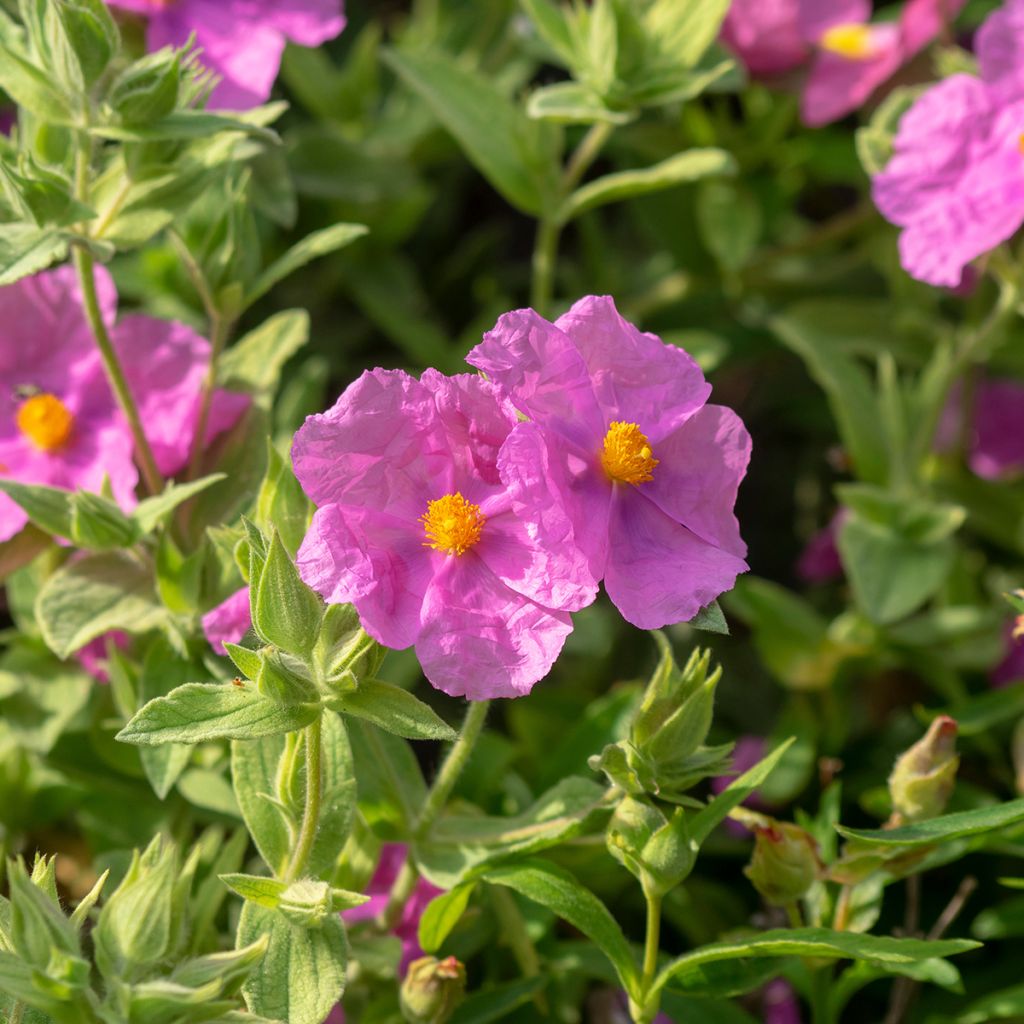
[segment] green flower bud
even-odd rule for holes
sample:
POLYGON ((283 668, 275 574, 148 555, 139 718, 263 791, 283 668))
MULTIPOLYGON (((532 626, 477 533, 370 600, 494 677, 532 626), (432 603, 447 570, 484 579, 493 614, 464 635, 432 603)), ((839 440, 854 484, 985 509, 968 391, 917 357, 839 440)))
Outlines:
POLYGON ((141 59, 129 66, 112 84, 108 97, 108 103, 124 125, 146 126, 166 116, 175 110, 178 103, 182 70, 178 53, 168 47, 141 59))
POLYGON ((817 843, 807 831, 792 823, 780 822, 766 816, 744 812, 742 821, 754 830, 756 842, 751 862, 743 871, 761 895, 771 904, 784 905, 800 899, 820 876, 824 867, 818 855, 817 843))
POLYGON ((893 810, 890 823, 894 825, 924 820, 941 814, 953 791, 959 759, 954 750, 958 727, 955 720, 947 716, 938 716, 931 724, 924 737, 902 754, 897 760, 888 781, 893 810))
POLYGON ((323 675, 329 689, 339 694, 349 692, 357 688, 359 681, 374 678, 379 670, 385 655, 385 649, 375 641, 362 629, 357 612, 351 605, 330 605, 326 611, 318 638, 315 653, 323 668, 323 675))
POLYGON ((334 913, 331 887, 325 882, 308 879, 300 879, 290 884, 281 895, 277 906, 281 913, 300 926, 307 928, 320 926, 328 916, 334 913))
POLYGON ((401 987, 400 996, 402 1014, 407 1024, 446 1024, 464 997, 466 981, 465 967, 452 955, 440 961, 432 956, 426 956, 411 962, 401 987))
POLYGON ((60 76, 68 84, 80 76, 80 84, 89 87, 100 77, 120 48, 120 36, 115 22, 103 0, 52 0, 47 9, 47 32, 49 47, 54 60, 62 66, 60 76))

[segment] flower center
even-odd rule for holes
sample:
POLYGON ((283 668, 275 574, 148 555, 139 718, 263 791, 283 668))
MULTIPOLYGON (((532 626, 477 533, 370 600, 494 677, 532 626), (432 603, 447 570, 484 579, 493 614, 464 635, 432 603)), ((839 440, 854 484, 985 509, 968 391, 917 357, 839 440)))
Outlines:
POLYGON ((461 555, 478 542, 486 517, 482 514, 478 505, 468 502, 459 491, 429 502, 427 512, 420 518, 424 525, 426 538, 424 545, 437 550, 461 555))
POLYGON ((65 404, 53 394, 41 393, 28 398, 22 403, 17 412, 16 421, 19 430, 38 448, 46 452, 54 451, 65 445, 71 435, 74 425, 74 417, 65 404))
POLYGON ((653 479, 653 469, 659 464, 659 460, 654 457, 647 437, 636 423, 612 421, 606 435, 601 456, 601 463, 607 475, 611 480, 632 484, 639 484, 653 479))
POLYGON ((851 60, 863 60, 872 56, 874 48, 872 44, 872 33, 870 24, 848 23, 834 26, 825 31, 819 42, 822 49, 851 60))

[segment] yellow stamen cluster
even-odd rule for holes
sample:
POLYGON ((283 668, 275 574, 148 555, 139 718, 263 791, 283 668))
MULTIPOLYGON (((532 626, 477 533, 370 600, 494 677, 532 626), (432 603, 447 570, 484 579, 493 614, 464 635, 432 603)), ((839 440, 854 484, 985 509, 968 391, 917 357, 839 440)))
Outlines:
POLYGON ((873 51, 871 26, 865 24, 849 23, 834 26, 825 31, 820 40, 820 48, 851 60, 862 60, 872 57, 873 51))
POLYGON ((653 479, 653 469, 659 464, 659 460, 654 457, 647 437, 636 423, 617 421, 613 421, 606 434, 601 455, 601 463, 610 480, 632 484, 639 484, 653 479))
POLYGON ((427 512, 420 518, 424 525, 426 537, 425 546, 441 551, 461 555, 479 541, 486 518, 481 512, 479 506, 467 501, 459 491, 429 502, 427 512))
POLYGON ((39 449, 47 452, 54 451, 64 446, 70 438, 74 425, 74 417, 65 404, 53 394, 41 393, 28 398, 22 403, 17 412, 16 421, 18 429, 39 449))

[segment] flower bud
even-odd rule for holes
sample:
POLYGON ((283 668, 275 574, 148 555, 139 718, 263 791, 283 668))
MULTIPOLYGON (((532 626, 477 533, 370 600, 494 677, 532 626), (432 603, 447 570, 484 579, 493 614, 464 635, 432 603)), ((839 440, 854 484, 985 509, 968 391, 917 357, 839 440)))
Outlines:
POLYGON ((58 74, 68 85, 80 74, 82 86, 91 86, 104 72, 120 48, 120 36, 115 22, 103 0, 52 0, 47 9, 46 25, 49 47, 54 61, 58 63, 58 74), (63 66, 74 64, 74 74, 63 66))
POLYGON ((324 920, 334 912, 331 887, 325 882, 309 879, 299 879, 289 885, 280 896, 277 907, 288 919, 304 928, 314 928, 322 926, 324 920))
POLYGON ((147 126, 173 112, 178 103, 182 71, 179 56, 175 51, 166 48, 141 59, 128 67, 113 83, 108 98, 109 104, 125 125, 147 126))
POLYGON ((807 831, 796 825, 749 812, 743 812, 743 823, 753 830, 756 842, 751 862, 743 871, 761 895, 772 905, 785 905, 801 898, 819 877, 823 867, 818 854, 817 843, 807 831))
POLYGON ((362 629, 358 614, 351 605, 330 605, 325 614, 314 653, 323 667, 323 675, 330 690, 339 693, 349 692, 357 688, 359 681, 372 678, 376 675, 383 661, 385 650, 362 629))
POLYGON ((959 759, 955 752, 955 744, 958 727, 955 720, 947 716, 938 716, 931 724, 924 737, 902 754, 896 761, 888 782, 893 808, 890 824, 896 825, 928 819, 941 814, 953 790, 959 759))
POLYGON ((432 956, 425 956, 414 961, 410 964, 401 988, 400 997, 402 1014, 407 1024, 446 1024, 464 997, 466 980, 465 967, 454 957, 450 956, 440 961, 432 956))

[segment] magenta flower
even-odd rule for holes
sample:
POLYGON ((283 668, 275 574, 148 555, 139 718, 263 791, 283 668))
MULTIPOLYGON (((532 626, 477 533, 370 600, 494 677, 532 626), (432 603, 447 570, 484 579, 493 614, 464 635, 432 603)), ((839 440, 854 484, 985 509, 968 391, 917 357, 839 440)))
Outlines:
POLYGON ((203 63, 221 78, 208 104, 212 108, 247 110, 266 101, 277 76, 286 42, 290 40, 303 46, 316 46, 339 35, 345 26, 342 0, 108 0, 111 5, 147 16, 147 46, 151 52, 167 46, 182 47, 194 32, 203 63))
POLYGON ((761 993, 763 1020, 765 1024, 801 1024, 801 1017, 798 1001, 791 985, 785 979, 778 978, 766 984, 761 993))
POLYGON ((746 571, 745 550, 732 508, 750 456, 750 438, 740 419, 728 408, 706 404, 711 388, 688 353, 640 331, 620 317, 610 297, 586 297, 552 325, 530 309, 505 314, 466 359, 503 387, 532 422, 519 423, 503 445, 498 465, 519 514, 550 551, 580 550, 593 583, 603 579, 608 595, 630 623, 648 629, 691 619, 701 608, 732 587, 738 574, 746 571))
POLYGON ((75 652, 74 656, 90 676, 100 683, 109 683, 108 659, 111 648, 125 649, 129 646, 130 638, 127 634, 119 630, 114 630, 96 638, 75 652))
POLYGON ((839 530, 846 516, 845 509, 838 509, 827 524, 810 538, 800 555, 796 565, 797 575, 807 583, 822 584, 840 578, 845 574, 837 544, 839 530))
POLYGON ((722 27, 722 40, 738 57, 752 75, 767 76, 780 74, 802 65, 810 57, 811 49, 800 28, 800 0, 733 0, 722 27))
POLYGON ((498 451, 516 422, 515 411, 494 386, 468 374, 449 379, 429 369, 419 381, 402 372, 377 370, 363 374, 327 413, 310 417, 294 438, 293 463, 300 483, 318 508, 296 559, 301 576, 330 603, 354 603, 367 631, 383 645, 398 649, 414 645, 425 674, 434 686, 451 695, 480 699, 521 696, 548 672, 572 626, 567 612, 591 602, 596 591, 577 552, 550 546, 513 514, 513 500, 498 473, 498 451))
POLYGON ((958 384, 953 388, 942 414, 936 436, 935 449, 945 452, 957 450, 966 439, 968 465, 974 474, 988 480, 1018 479, 1024 472, 1024 385, 1015 380, 1003 378, 983 378, 976 384, 970 404, 971 420, 968 431, 964 430, 964 407, 963 388, 958 384))
POLYGON ((225 643, 238 644, 251 627, 249 589, 246 585, 234 593, 224 601, 203 615, 201 622, 204 633, 213 650, 219 655, 226 655, 225 643))
MULTIPOLYGON (((366 890, 369 901, 359 906, 342 912, 343 919, 349 924, 376 918, 387 906, 390 891, 406 859, 407 847, 403 844, 396 843, 383 845, 376 870, 366 890)), ((410 962, 424 954, 418 939, 418 927, 420 918, 428 903, 443 891, 420 877, 392 933, 402 940, 402 955, 398 973, 400 977, 404 975, 410 962)))
MULTIPOLYGON (((0 320, 4 325, 0 341, 0 474, 22 483, 99 492, 107 479, 115 500, 125 509, 133 507, 138 479, 130 431, 109 387, 97 349, 83 311, 74 271, 68 266, 22 279, 0 290, 0 320)), ((134 315, 115 324, 116 292, 108 272, 97 270, 98 299, 134 395, 161 471, 169 475, 184 465, 192 441, 200 391, 210 353, 209 343, 181 324, 134 315)), ((207 432, 207 441, 234 422, 248 403, 248 397, 218 392, 207 432)), ((24 526, 28 516, 10 499, 0 494, 0 540, 7 540, 24 526)))
POLYGON ((968 264, 1010 238, 1024 222, 1024 159, 1021 142, 1024 131, 1024 78, 1013 58, 1018 47, 1024 47, 1024 0, 1015 0, 989 17, 978 33, 977 49, 981 79, 963 73, 950 76, 923 93, 903 117, 894 141, 894 155, 884 170, 873 178, 873 197, 882 215, 901 228, 899 248, 902 267, 912 276, 933 285, 957 287, 968 264))

